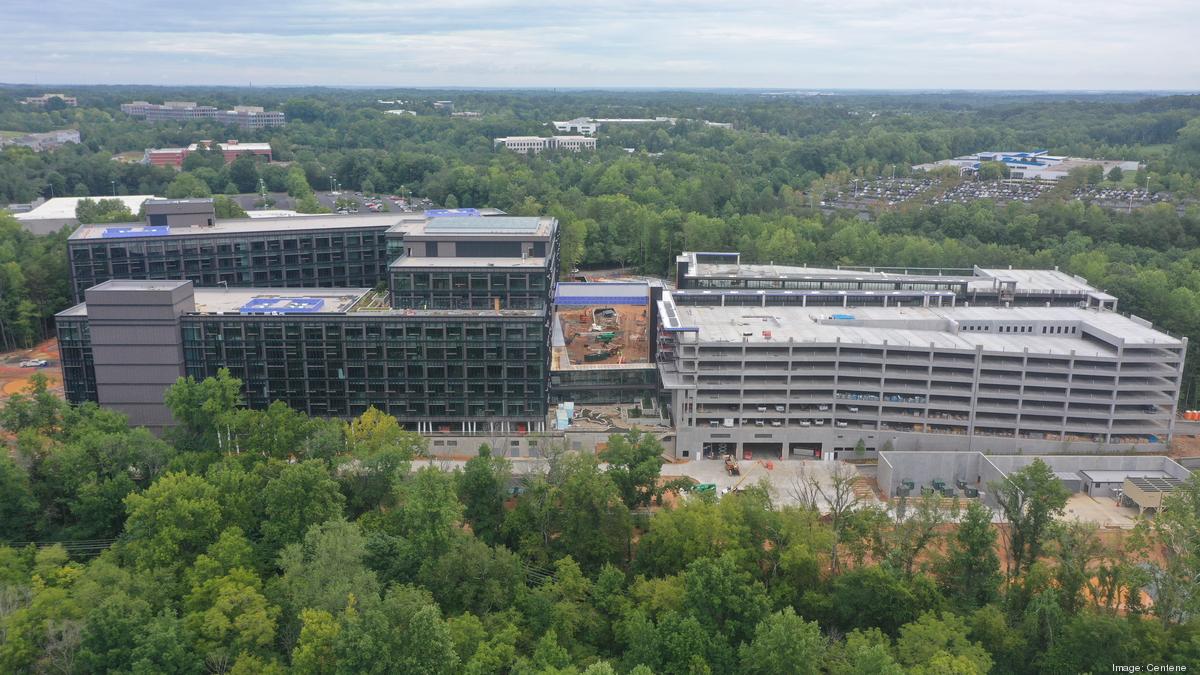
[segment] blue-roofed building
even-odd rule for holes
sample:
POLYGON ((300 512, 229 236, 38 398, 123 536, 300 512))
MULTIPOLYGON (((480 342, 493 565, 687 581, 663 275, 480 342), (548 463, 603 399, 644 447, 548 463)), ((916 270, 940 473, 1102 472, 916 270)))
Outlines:
POLYGON ((1008 167, 1010 179, 1056 181, 1067 176, 1072 170, 1094 166, 1099 166, 1106 174, 1115 167, 1120 167, 1124 171, 1138 171, 1140 164, 1134 161, 1090 159, 1051 155, 1045 148, 1027 151, 986 151, 954 158, 913 166, 913 170, 930 170, 943 167, 953 167, 958 169, 961 175, 972 174, 980 169, 981 164, 985 162, 999 162, 1008 167))

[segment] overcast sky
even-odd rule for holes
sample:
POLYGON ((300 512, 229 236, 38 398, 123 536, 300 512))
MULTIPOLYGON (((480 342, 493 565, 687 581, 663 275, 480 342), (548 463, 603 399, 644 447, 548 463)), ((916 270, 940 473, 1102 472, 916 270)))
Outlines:
POLYGON ((1200 89, 1200 0, 1039 0, 1032 2, 941 0, 615 0, 540 2, 533 0, 323 0, 319 1, 213 0, 5 0, 0 5, 0 82, 146 84, 460 86, 1072 89, 1200 89))

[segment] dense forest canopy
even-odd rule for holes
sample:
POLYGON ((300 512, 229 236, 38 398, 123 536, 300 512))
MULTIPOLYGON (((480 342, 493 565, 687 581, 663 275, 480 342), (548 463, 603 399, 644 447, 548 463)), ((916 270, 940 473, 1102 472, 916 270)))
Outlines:
POLYGON ((1112 664, 1147 663, 1200 667, 1199 589, 1200 481, 1193 478, 1158 517, 1115 541, 1092 525, 1062 520, 1068 492, 1040 460, 989 488, 1008 526, 993 527, 993 512, 975 500, 947 505, 939 495, 913 498, 886 508, 856 498, 851 475, 835 468, 829 480, 798 477, 789 507, 764 482, 718 499, 659 480, 662 446, 647 435, 612 436, 599 456, 548 449, 548 472, 516 476, 511 462, 481 447, 477 456, 453 468, 426 458, 427 441, 374 409, 351 421, 306 418, 279 403, 259 412, 240 406, 240 383, 223 371, 216 379, 178 381, 165 398, 180 426, 164 440, 128 426, 121 415, 88 404, 72 408, 45 390, 42 379, 0 409, 0 425, 15 438, 12 456, 0 456, 0 671, 7 673, 537 673, 541 674, 808 673, 1107 673, 1112 664))

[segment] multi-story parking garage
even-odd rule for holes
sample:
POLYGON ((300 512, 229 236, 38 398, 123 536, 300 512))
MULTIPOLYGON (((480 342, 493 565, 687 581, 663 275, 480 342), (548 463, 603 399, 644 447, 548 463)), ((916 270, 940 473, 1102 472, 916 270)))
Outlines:
POLYGON ((897 449, 1064 452, 1162 451, 1171 435, 1187 342, 1153 329, 1148 322, 1093 307, 855 307, 853 298, 846 308, 779 306, 682 306, 668 293, 658 305, 661 316, 659 365, 677 428, 677 454, 681 457, 732 451, 761 451, 777 456, 839 454, 853 450, 861 441, 867 450, 897 449))

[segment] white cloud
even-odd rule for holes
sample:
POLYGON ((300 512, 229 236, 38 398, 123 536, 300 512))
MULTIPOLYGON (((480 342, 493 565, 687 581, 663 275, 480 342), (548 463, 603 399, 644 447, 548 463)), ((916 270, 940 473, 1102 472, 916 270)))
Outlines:
POLYGON ((368 0, 261 3, 221 0, 164 3, 146 0, 111 3, 77 0, 47 4, 16 0, 6 10, 6 38, 0 45, 0 77, 8 81, 215 84, 263 83, 458 86, 730 86, 855 88, 1200 89, 1200 66, 1192 33, 1200 21, 1200 4, 1190 0, 1162 0, 1150 6, 1112 0, 1064 0, 1022 5, 933 0, 742 0, 615 0, 599 3, 566 1, 551 5, 525 0, 368 0))

